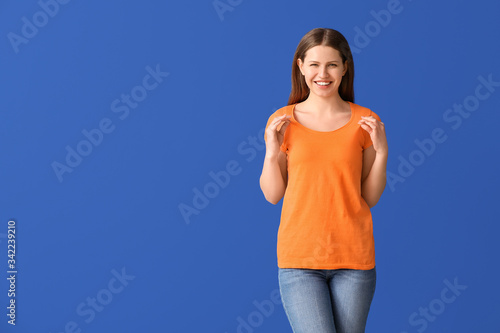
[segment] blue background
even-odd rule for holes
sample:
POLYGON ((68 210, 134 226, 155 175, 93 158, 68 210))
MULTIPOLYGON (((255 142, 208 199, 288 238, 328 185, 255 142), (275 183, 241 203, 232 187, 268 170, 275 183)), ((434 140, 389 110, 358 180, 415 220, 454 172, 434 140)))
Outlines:
POLYGON ((385 124, 389 147, 388 174, 393 181, 372 210, 376 245, 377 285, 366 332, 499 332, 498 246, 498 137, 500 94, 500 4, 496 1, 382 0, 360 2, 306 1, 220 0, 218 13, 213 1, 70 1, 56 5, 53 0, 31 1, 3 1, 0 7, 0 138, 0 247, 2 252, 0 290, 0 332, 292 332, 281 304, 274 296, 277 289, 276 238, 282 206, 267 203, 258 185, 264 157, 263 130, 270 115, 288 101, 292 60, 298 41, 308 31, 319 26, 337 29, 345 35, 354 51, 356 103, 374 110, 385 124), (7 222, 16 221, 16 327, 7 324, 7 222), (52 164, 66 164, 67 148, 83 151, 80 163, 58 177, 52 164), (192 207, 196 190, 212 194, 189 218, 181 215, 180 204, 192 207), (102 120, 112 127, 90 146, 82 131, 98 129, 102 120), (227 184, 217 185, 210 175, 227 169, 237 166, 227 184), (449 304, 440 300, 447 281, 464 286, 454 293, 445 290, 449 304), (473 110, 464 117, 448 109, 465 102, 473 110), (141 101, 128 108, 121 96, 133 93, 141 101), (483 100, 474 97, 481 78, 489 79, 497 84, 478 88, 483 100), (447 137, 444 142, 428 144, 437 128, 447 137), (148 76, 148 68, 163 73, 156 79, 148 76), (36 33, 23 25, 39 22, 36 33), (426 151, 414 142, 428 142, 426 151), (392 8, 390 20, 382 12, 392 8), (428 318, 419 312, 430 307, 428 318), (93 298, 99 303, 93 309, 90 304, 93 298), (142 88, 144 77, 150 90, 142 88))

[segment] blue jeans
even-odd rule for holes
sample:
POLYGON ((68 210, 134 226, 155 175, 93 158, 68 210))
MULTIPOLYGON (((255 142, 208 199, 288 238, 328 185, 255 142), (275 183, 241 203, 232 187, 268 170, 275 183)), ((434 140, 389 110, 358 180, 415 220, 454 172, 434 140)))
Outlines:
POLYGON ((284 309, 294 333, 364 333, 369 310, 374 295, 376 282, 376 268, 369 270, 345 269, 335 269, 331 270, 323 269, 278 268, 279 285, 282 302, 284 309))

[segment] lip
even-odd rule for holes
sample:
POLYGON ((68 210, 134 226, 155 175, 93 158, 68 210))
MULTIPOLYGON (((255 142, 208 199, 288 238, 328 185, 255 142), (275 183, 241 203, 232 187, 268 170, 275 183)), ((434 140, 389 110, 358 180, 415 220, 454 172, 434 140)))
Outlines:
POLYGON ((321 89, 326 89, 330 87, 333 82, 334 81, 314 81, 314 82, 317 86, 318 87, 321 89), (317 83, 320 82, 330 82, 330 84, 328 85, 323 86, 318 84, 317 83))

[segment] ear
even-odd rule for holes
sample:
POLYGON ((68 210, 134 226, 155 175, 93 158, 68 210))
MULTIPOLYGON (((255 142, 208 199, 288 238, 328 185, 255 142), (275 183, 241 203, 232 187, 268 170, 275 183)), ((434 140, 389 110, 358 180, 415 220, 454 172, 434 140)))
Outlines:
POLYGON ((342 75, 343 77, 346 73, 348 68, 347 64, 348 66, 348 62, 347 59, 344 63, 344 70, 342 75))
POLYGON ((297 60, 297 65, 299 68, 299 69, 302 74, 303 75, 304 75, 302 71, 303 64, 301 59, 299 57, 297 60))

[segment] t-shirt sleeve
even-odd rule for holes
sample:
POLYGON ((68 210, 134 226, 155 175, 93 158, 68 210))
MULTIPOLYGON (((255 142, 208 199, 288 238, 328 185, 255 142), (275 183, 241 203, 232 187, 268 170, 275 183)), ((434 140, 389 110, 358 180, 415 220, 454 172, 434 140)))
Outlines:
MULTIPOLYGON (((265 128, 264 135, 264 139, 267 144, 266 131, 268 127, 275 117, 279 116, 281 114, 277 114, 277 112, 275 112, 269 117, 265 128)), ((282 152, 286 152, 287 148, 286 145, 286 141, 284 138, 282 145, 281 144, 280 149, 282 152)), ((283 121, 281 125, 278 125, 278 129, 282 128, 280 127, 284 124, 283 121)))
MULTIPOLYGON (((365 129, 361 128, 363 133, 364 141, 363 149, 365 149, 373 145, 370 135, 365 129)), ((381 121, 380 117, 377 114, 370 110, 370 114, 369 115, 374 117, 379 121, 381 121)))

